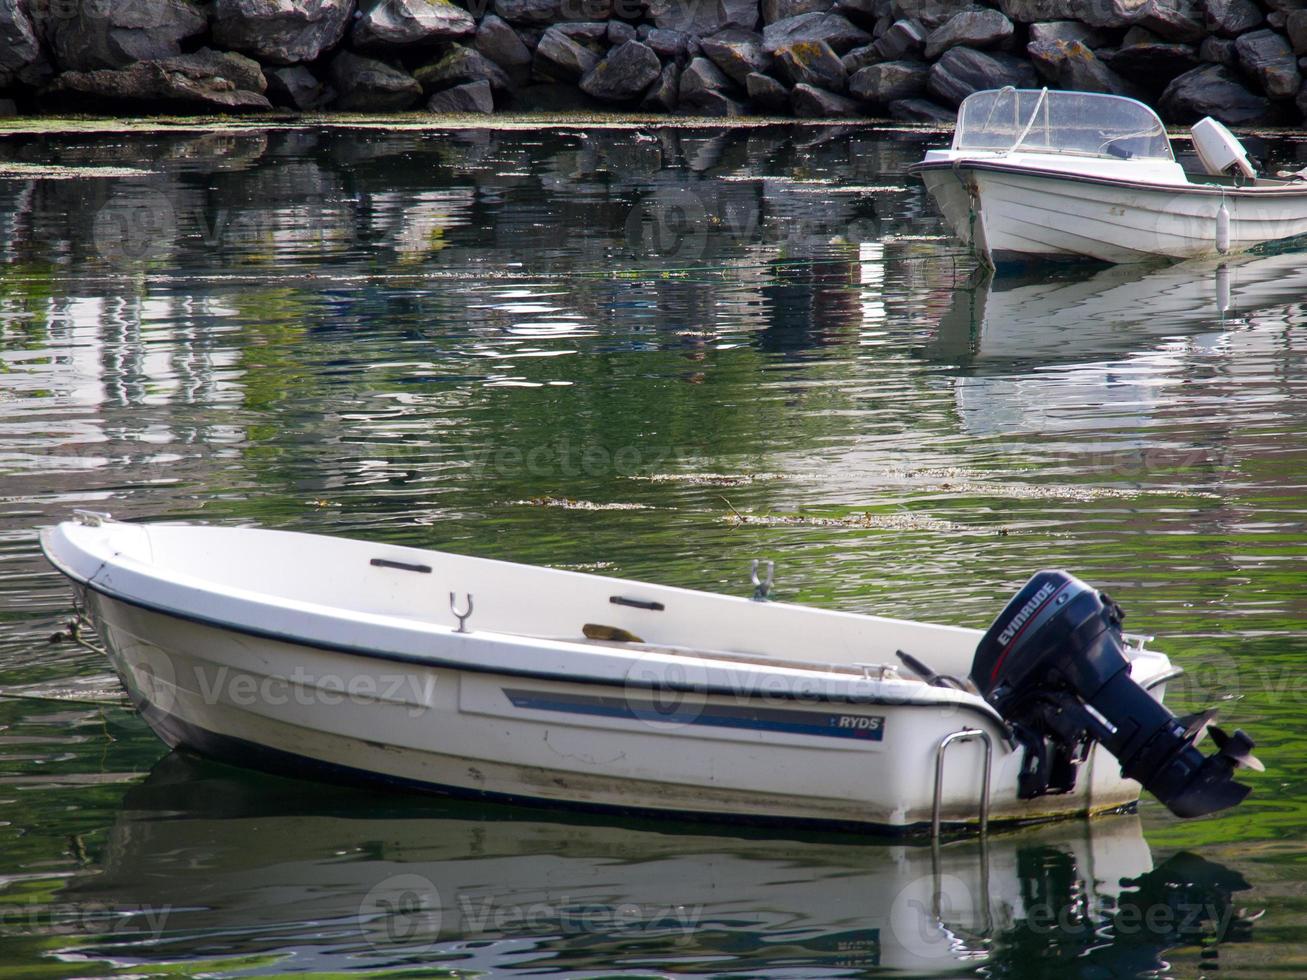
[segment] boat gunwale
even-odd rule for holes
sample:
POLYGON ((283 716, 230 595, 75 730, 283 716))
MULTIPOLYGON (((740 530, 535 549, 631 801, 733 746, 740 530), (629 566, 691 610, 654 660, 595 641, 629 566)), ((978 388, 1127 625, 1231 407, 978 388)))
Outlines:
MULTIPOLYGON (((532 670, 431 655, 421 655, 323 640, 207 616, 130 595, 81 576, 51 554, 42 535, 41 550, 49 562, 68 579, 104 597, 135 608, 216 629, 322 651, 410 665, 555 682, 723 696, 741 699, 742 693, 737 687, 707 683, 679 683, 672 680, 642 679, 628 674, 620 679, 548 670, 532 670)), ((965 700, 949 696, 949 688, 931 688, 939 697, 925 698, 901 695, 801 690, 768 690, 759 694, 743 693, 745 700, 758 699, 824 703, 961 709, 994 723, 1007 738, 1007 723, 992 706, 972 694, 965 700)), ((665 656, 712 661, 710 651, 698 658, 668 651, 665 656)), ((536 639, 527 635, 481 631, 498 637, 536 639)), ((801 673, 830 675, 827 669, 812 668, 801 673)), ((585 646, 575 641, 567 641, 571 646, 585 646)), ((834 675, 847 682, 848 675, 834 675)))
POLYGON ((1098 176, 1086 173, 1062 171, 985 159, 964 157, 952 160, 920 161, 909 166, 906 173, 916 176, 923 173, 948 171, 956 173, 967 170, 1062 180, 1128 189, 1154 191, 1166 193, 1253 199, 1274 198, 1301 198, 1307 202, 1307 182, 1277 186, 1239 186, 1216 185, 1193 182, 1186 173, 1186 183, 1163 183, 1124 178, 1098 176))

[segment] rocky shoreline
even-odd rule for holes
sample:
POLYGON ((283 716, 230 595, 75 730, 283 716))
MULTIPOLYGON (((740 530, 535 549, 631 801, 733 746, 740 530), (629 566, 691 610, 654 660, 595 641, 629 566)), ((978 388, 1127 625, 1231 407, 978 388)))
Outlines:
POLYGON ((299 111, 485 113, 512 111, 606 109, 727 117, 757 113, 817 118, 886 117, 915 122, 950 122, 961 99, 974 90, 1005 85, 1078 89, 1130 95, 1155 105, 1169 123, 1186 124, 1208 113, 1232 125, 1301 125, 1307 115, 1307 0, 659 0, 294 0, 0 0, 0 114, 61 112, 144 113, 299 111))

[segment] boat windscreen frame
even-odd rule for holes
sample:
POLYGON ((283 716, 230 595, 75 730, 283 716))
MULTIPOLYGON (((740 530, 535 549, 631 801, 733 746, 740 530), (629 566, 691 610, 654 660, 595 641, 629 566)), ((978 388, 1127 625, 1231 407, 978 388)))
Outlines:
MULTIPOLYGON (((1174 155, 1166 129, 1154 110, 1138 100, 1108 94, 1027 89, 1006 87, 976 92, 966 98, 960 108, 952 145, 954 151, 982 151, 1004 155, 1023 152, 1109 159, 1132 159, 1174 162, 1174 155), (1055 137, 1070 130, 1059 126, 1055 107, 1059 104, 1074 106, 1111 106, 1121 110, 1120 115, 1138 117, 1139 126, 1101 129, 1095 132, 1088 145, 1056 145, 1055 137), (1016 134, 1013 139, 977 141, 967 138, 976 133, 982 134, 993 125, 996 114, 1008 104, 1010 98, 1012 110, 1011 126, 1003 135, 1016 134), (1027 143, 1043 111, 1043 142, 1031 145, 1027 143), (968 125, 968 115, 983 112, 988 101, 988 111, 978 124, 968 125), (1023 101, 1034 97, 1035 103, 1028 117, 1023 117, 1023 101), (1128 149, 1119 145, 1126 141, 1144 141, 1141 148, 1128 149)), ((1087 114, 1092 121, 1093 112, 1087 114)))

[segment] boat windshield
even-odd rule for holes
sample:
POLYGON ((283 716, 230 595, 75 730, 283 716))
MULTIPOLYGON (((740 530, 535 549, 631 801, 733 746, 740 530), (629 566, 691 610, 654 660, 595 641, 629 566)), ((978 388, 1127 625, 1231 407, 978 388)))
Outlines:
POLYGON ((977 92, 968 97, 961 106, 953 143, 953 150, 976 149, 1007 152, 1058 153, 1123 158, 1174 159, 1164 126, 1151 108, 1130 98, 1100 94, 1043 90, 1021 90, 1010 88, 977 92))

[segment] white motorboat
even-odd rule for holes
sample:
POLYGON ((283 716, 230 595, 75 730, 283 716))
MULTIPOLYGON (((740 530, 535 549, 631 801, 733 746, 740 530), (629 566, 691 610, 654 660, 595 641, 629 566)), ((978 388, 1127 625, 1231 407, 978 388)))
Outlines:
POLYGON ((928 151, 924 160, 910 169, 922 178, 956 235, 989 265, 1033 259, 1087 258, 1112 263, 1138 262, 1159 257, 1182 259, 1238 253, 1259 244, 1307 234, 1307 182, 1300 173, 1284 180, 1258 176, 1241 145, 1225 127, 1208 117, 1192 128, 1195 147, 1207 173, 1191 175, 1176 161, 1165 127, 1151 108, 1130 98, 1092 93, 1004 88, 973 93, 961 105, 951 148, 928 151))
POLYGON ((1118 606, 1064 572, 1040 572, 1018 593, 988 632, 770 603, 762 581, 753 600, 323 535, 216 526, 124 523, 85 512, 41 534, 45 555, 68 577, 142 717, 166 743, 247 765, 508 799, 747 819, 906 828, 1032 819, 1121 808, 1136 800, 1141 782, 1183 816, 1236 804, 1249 790, 1230 778, 1235 765, 1255 763, 1248 737, 1211 728, 1218 750, 1205 758, 1195 746, 1212 713, 1178 721, 1159 702, 1174 669, 1166 656, 1121 633, 1118 606))

